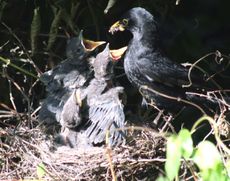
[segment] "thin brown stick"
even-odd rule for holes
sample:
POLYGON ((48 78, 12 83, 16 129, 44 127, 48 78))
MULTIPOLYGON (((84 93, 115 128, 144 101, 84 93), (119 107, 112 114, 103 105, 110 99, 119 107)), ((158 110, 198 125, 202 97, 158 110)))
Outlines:
POLYGON ((143 92, 142 94, 141 89, 144 89, 152 92, 165 98, 170 99, 174 101, 185 103, 185 104, 190 105, 196 108, 201 111, 204 115, 206 115, 205 111, 198 105, 192 102, 186 100, 179 97, 175 97, 171 96, 165 94, 150 88, 146 85, 144 85, 140 87, 140 91, 143 96, 143 92))
POLYGON ((112 177, 112 179, 113 181, 117 181, 116 172, 115 174, 114 166, 112 160, 112 151, 109 144, 109 132, 107 129, 106 134, 106 151, 109 164, 112 177))
POLYGON ((216 55, 216 52, 213 52, 209 53, 199 59, 194 63, 193 63, 189 69, 188 76, 189 83, 186 85, 187 84, 181 86, 184 87, 190 87, 192 84, 191 76, 191 72, 196 65, 204 59, 212 55, 216 55))
POLYGON ((40 70, 33 61, 27 50, 21 41, 9 26, 8 26, 3 22, 2 21, 2 25, 7 28, 7 29, 13 36, 18 42, 24 51, 26 55, 28 58, 30 64, 34 67, 37 72, 38 76, 40 76, 42 72, 40 70))

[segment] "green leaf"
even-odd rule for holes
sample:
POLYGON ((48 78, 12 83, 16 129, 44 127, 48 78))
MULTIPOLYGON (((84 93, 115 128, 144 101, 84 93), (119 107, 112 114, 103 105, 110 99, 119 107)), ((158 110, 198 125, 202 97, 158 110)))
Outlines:
POLYGON ((180 166, 180 160, 182 155, 181 152, 181 143, 179 139, 178 140, 176 136, 172 136, 168 138, 167 146, 166 151, 166 161, 165 166, 166 174, 169 180, 173 180, 178 174, 178 173, 180 166))
POLYGON ((109 9, 113 7, 117 0, 109 0, 107 6, 104 11, 105 14, 107 14, 109 10, 109 9))
POLYGON ((45 165, 43 163, 39 163, 41 164, 38 164, 37 169, 37 174, 38 178, 42 178, 45 174, 46 173, 45 170, 45 165))
POLYGON ((58 27, 62 18, 63 13, 63 9, 55 8, 57 9, 53 8, 55 9, 54 12, 54 18, 51 25, 50 29, 48 42, 47 49, 49 50, 51 48, 55 41, 58 33, 58 27))
POLYGON ((229 177, 230 179, 230 159, 228 160, 227 160, 226 164, 227 174, 229 177))
POLYGON ((0 21, 1 21, 4 10, 7 5, 7 2, 3 1, 0 1, 0 21))
POLYGON ((37 46, 37 39, 38 35, 40 32, 41 26, 41 22, 40 11, 39 7, 38 7, 34 9, 34 13, 33 18, 31 25, 31 34, 30 32, 31 42, 32 53, 33 55, 35 51, 37 46))
POLYGON ((6 59, 0 56, 0 63, 2 61, 5 65, 6 66, 10 65, 11 66, 21 72, 25 74, 35 78, 38 79, 38 77, 32 73, 28 71, 27 70, 20 67, 15 64, 14 65, 10 59, 6 59))
POLYGON ((194 157, 194 161, 198 166, 201 170, 214 169, 214 170, 217 169, 220 164, 222 164, 221 159, 221 157, 217 149, 214 144, 208 141, 203 141, 198 145, 197 150, 195 153, 194 157))
POLYGON ((208 141, 204 141, 198 145, 197 150, 195 153, 194 157, 194 161, 200 169, 201 171, 202 180, 207 181, 217 181, 215 180, 222 181, 229 181, 230 179, 229 179, 227 171, 224 167, 222 162, 220 152, 219 154, 218 150, 214 144, 208 141))
POLYGON ((178 139, 180 139, 181 144, 181 148, 182 156, 186 159, 190 158, 191 154, 192 156, 193 150, 193 141, 191 135, 191 134, 187 129, 183 129, 179 132, 178 139))
POLYGON ((157 178, 156 181, 168 181, 168 179, 162 176, 161 176, 157 178))

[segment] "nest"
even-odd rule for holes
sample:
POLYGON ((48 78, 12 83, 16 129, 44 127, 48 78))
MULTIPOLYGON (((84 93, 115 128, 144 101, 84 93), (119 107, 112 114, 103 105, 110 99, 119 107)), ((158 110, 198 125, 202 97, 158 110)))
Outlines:
POLYGON ((135 180, 149 178, 153 179, 158 177, 159 172, 163 174, 163 166, 165 159, 165 138, 152 130, 140 127, 138 129, 128 128, 128 136, 126 144, 111 148, 109 146, 95 147, 71 148, 65 146, 55 147, 52 141, 53 138, 46 135, 40 126, 34 121, 37 125, 36 127, 31 126, 28 121, 24 121, 24 123, 14 129, 9 127, 0 130, 1 139, 0 156, 0 161, 1 171, 0 176, 2 180, 17 179, 33 179, 56 180, 110 180, 114 179, 123 180, 131 179, 135 180), (39 176, 37 172, 41 168, 45 173, 39 176))

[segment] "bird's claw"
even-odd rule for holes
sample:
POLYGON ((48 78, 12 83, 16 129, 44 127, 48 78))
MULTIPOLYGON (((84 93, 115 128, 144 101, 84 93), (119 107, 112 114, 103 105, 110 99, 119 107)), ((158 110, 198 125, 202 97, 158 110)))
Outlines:
POLYGON ((80 89, 77 89, 75 93, 76 102, 81 108, 82 104, 81 95, 80 89))

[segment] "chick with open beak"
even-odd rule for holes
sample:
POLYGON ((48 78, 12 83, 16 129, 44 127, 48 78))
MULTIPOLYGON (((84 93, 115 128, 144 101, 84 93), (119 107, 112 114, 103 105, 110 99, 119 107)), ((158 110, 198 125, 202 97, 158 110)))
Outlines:
POLYGON ((83 32, 81 31, 78 37, 70 38, 67 42, 66 53, 67 59, 62 62, 52 69, 48 71, 41 75, 40 79, 46 87, 47 95, 46 99, 43 102, 39 114, 39 120, 40 120, 48 124, 52 124, 56 122, 60 122, 61 117, 61 113, 66 102, 69 98, 75 89, 82 87, 88 80, 92 79, 93 75, 92 76, 92 71, 89 66, 89 61, 93 58, 92 53, 97 47, 105 43, 105 42, 101 41, 97 42, 89 40, 83 38, 83 32))
POLYGON ((112 80, 113 66, 113 61, 111 57, 109 47, 108 43, 104 50, 98 54, 93 61, 90 62, 92 65, 94 73, 94 78, 90 82, 88 86, 85 86, 75 90, 66 102, 63 109, 61 116, 62 133, 61 134, 64 139, 66 143, 74 147, 87 143, 90 145, 101 144, 105 142, 106 136, 106 132, 109 131, 110 133, 110 138, 109 140, 112 145, 120 144, 124 140, 125 132, 115 129, 120 129, 124 128, 125 124, 125 118, 123 109, 123 105, 120 99, 119 95, 123 93, 123 87, 113 87, 108 83, 112 80), (83 109, 88 109, 88 115, 80 116, 83 109), (82 117, 87 118, 88 116, 88 120, 83 120, 82 117), (82 101, 86 100, 83 105, 82 101))
POLYGON ((106 47, 102 52, 98 54, 93 63, 94 73, 95 78, 91 81, 89 85, 86 89, 87 93, 87 103, 89 107, 89 120, 90 126, 86 130, 86 134, 92 144, 99 144, 105 142, 106 138, 106 134, 107 130, 110 133, 109 142, 111 145, 115 145, 119 144, 124 140, 125 136, 125 131, 118 130, 124 128, 125 124, 125 118, 122 101, 120 99, 120 95, 123 94, 123 87, 116 87, 109 85, 108 81, 111 81, 112 68, 110 67, 111 57, 111 53, 109 49, 109 43, 106 47))

